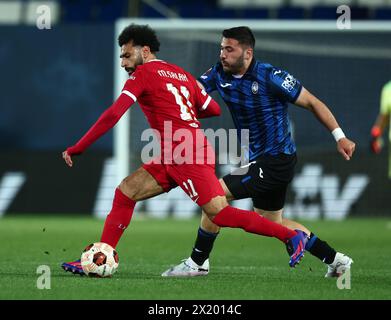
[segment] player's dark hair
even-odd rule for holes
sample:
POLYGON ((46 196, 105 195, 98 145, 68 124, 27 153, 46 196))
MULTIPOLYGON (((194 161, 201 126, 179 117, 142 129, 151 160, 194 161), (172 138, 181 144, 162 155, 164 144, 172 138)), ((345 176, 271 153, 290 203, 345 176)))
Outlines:
POLYGON ((254 49, 255 43, 255 38, 250 28, 246 26, 238 26, 240 27, 235 27, 228 29, 223 30, 222 35, 226 38, 231 38, 236 40, 242 45, 248 46, 254 49))
POLYGON ((119 46, 132 42, 132 46, 149 46, 151 52, 153 53, 159 51, 160 43, 158 39, 154 30, 147 25, 141 25, 131 24, 124 29, 121 33, 118 38, 118 42, 119 46))

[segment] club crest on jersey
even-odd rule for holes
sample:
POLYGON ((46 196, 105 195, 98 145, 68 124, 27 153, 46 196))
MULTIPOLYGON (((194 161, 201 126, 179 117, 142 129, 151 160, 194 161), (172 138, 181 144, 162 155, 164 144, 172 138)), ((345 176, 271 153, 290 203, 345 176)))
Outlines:
POLYGON ((258 82, 254 81, 252 84, 251 89, 253 94, 257 94, 258 93, 258 89, 259 87, 258 82))

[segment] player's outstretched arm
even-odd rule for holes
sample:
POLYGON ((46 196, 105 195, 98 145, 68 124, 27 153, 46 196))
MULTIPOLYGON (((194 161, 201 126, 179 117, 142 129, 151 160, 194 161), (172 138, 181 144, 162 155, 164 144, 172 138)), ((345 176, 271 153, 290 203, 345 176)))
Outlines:
POLYGON ((87 132, 76 144, 72 146, 67 148, 62 154, 63 159, 69 167, 73 166, 72 156, 81 154, 93 143, 114 126, 131 105, 134 103, 134 100, 125 94, 121 94, 118 99, 114 102, 112 106, 107 109, 99 118, 95 123, 87 132))
POLYGON ((347 138, 346 137, 343 132, 331 111, 325 104, 313 95, 307 90, 303 87, 295 103, 297 105, 305 108, 313 112, 318 119, 333 135, 337 143, 337 149, 346 160, 350 160, 354 152, 355 148, 355 143, 347 138))
POLYGON ((371 130, 371 149, 373 153, 378 154, 381 152, 383 146, 382 135, 384 131, 387 128, 389 121, 390 114, 384 114, 380 113, 377 118, 371 130))

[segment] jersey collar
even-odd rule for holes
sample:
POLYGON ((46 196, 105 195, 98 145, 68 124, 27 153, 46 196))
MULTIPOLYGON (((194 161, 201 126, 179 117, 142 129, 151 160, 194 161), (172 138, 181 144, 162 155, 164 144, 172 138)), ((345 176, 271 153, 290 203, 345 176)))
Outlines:
POLYGON ((153 60, 149 60, 149 61, 145 63, 154 62, 166 62, 160 59, 151 59, 153 60))
POLYGON ((256 71, 255 64, 256 66, 256 61, 254 57, 253 58, 245 74, 244 75, 244 76, 249 75, 254 75, 254 71, 256 71))

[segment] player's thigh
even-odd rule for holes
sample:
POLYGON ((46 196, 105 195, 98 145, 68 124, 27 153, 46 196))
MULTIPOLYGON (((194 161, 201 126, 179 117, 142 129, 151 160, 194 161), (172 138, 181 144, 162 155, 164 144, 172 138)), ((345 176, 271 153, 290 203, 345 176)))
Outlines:
POLYGON ((293 177, 294 171, 294 167, 296 163, 296 155, 280 155, 273 157, 263 157, 259 159, 249 167, 249 171, 246 176, 248 180, 244 180, 244 184, 252 199, 255 211, 276 222, 282 223, 282 214, 285 203, 288 186, 293 177))
POLYGON ((165 192, 164 188, 157 181, 147 170, 141 167, 129 176, 123 179, 119 187, 122 192, 130 198, 135 201, 139 201, 147 199, 155 196, 165 192))
POLYGON ((283 209, 277 210, 264 210, 259 208, 255 208, 254 206, 254 211, 263 216, 269 220, 277 223, 282 224, 282 219, 283 209))
POLYGON ((232 172, 234 173, 228 174, 219 180, 224 191, 227 199, 229 201, 243 199, 251 197, 247 189, 242 182, 243 178, 243 176, 244 175, 234 174, 238 172, 232 172))
POLYGON ((183 189, 186 194, 209 215, 211 211, 215 212, 219 208, 226 205, 227 202, 225 196, 225 192, 215 174, 215 170, 213 165, 195 164, 185 164, 181 165, 173 165, 167 166, 168 175, 183 189), (204 210, 205 206, 206 210, 204 210))
POLYGON ((229 188, 223 178, 219 179, 219 182, 221 186, 222 187, 226 197, 227 201, 231 201, 236 199, 235 198, 233 194, 231 192, 229 188))

